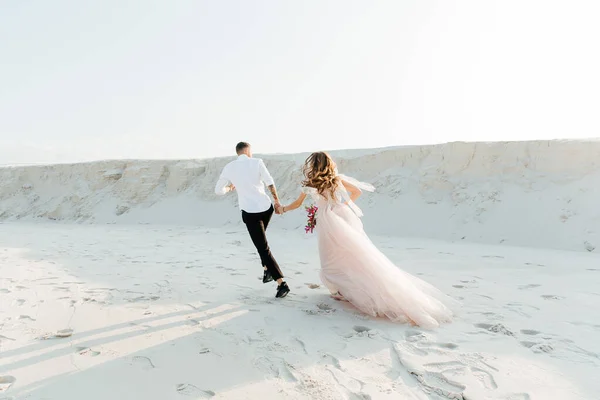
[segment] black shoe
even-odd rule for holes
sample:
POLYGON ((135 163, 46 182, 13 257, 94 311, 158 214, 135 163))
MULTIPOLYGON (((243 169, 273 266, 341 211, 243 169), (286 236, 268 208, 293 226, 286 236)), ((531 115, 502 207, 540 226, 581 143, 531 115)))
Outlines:
POLYGON ((277 289, 276 298, 283 298, 287 296, 289 294, 290 290, 286 282, 282 282, 281 285, 279 285, 277 289))
POLYGON ((264 270, 263 279, 263 283, 267 283, 273 281, 273 277, 271 275, 268 270, 264 270))

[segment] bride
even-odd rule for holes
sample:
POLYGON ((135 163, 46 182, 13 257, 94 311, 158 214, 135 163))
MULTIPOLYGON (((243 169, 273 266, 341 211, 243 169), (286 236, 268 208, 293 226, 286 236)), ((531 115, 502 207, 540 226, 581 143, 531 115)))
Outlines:
POLYGON ((359 310, 373 317, 385 317, 393 321, 412 324, 427 328, 434 328, 445 322, 450 322, 453 316, 450 306, 454 301, 426 282, 398 268, 374 245, 364 231, 361 220, 362 212, 354 203, 361 194, 361 190, 374 191, 374 187, 338 173, 335 163, 327 153, 317 151, 308 157, 303 168, 304 178, 301 194, 294 202, 281 208, 281 212, 285 213, 299 208, 308 195, 314 200, 318 209, 316 217, 316 226, 321 267, 320 277, 335 299, 348 301, 359 310))

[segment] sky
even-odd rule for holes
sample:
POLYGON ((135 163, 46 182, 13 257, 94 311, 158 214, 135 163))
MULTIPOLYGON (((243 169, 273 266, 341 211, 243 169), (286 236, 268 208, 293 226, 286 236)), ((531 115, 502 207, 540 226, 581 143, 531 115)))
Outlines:
POLYGON ((177 0, 105 0, 101 1, 59 0, 3 0, 0 9, 0 164, 69 162, 122 158, 182 159, 232 155, 237 141, 249 141, 257 153, 281 153, 439 143, 455 141, 489 141, 600 137, 600 52, 597 47, 600 36, 600 2, 593 0, 302 0, 177 0))

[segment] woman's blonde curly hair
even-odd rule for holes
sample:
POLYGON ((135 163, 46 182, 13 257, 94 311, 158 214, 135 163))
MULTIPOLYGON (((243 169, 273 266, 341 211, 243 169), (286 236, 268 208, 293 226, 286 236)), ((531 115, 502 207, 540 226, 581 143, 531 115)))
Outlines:
POLYGON ((305 178, 301 185, 315 189, 323 196, 331 199, 335 199, 335 192, 339 184, 339 178, 337 175, 336 164, 328 154, 324 152, 314 152, 306 160, 302 170, 305 178))

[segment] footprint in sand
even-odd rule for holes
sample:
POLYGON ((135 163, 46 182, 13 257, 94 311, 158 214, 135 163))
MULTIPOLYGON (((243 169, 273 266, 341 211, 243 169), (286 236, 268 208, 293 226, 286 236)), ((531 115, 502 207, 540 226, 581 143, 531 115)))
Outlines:
POLYGON ((8 375, 4 376, 0 376, 0 393, 8 391, 12 385, 16 382, 16 378, 12 376, 8 375))
POLYGON ((58 331, 54 334, 50 334, 48 333, 38 337, 37 339, 40 340, 61 339, 70 337, 73 333, 73 329, 64 329, 58 331))
POLYGON ((216 393, 212 391, 199 389, 200 388, 190 384, 184 383, 176 385, 176 392, 181 395, 188 396, 192 396, 196 399, 206 399, 214 397, 216 393))
POLYGON ((498 386, 494 377, 485 367, 498 371, 484 362, 476 362, 484 365, 481 368, 473 365, 468 365, 459 361, 446 361, 448 362, 431 363, 423 365, 424 371, 416 371, 417 375, 425 372, 423 379, 436 393, 446 399, 458 399, 463 400, 467 398, 462 394, 466 387, 459 382, 464 376, 470 374, 479 381, 484 388, 488 390, 496 390, 498 386), (451 378, 458 378, 459 381, 455 381, 451 378))
POLYGON ((545 343, 539 343, 535 344, 531 347, 529 348, 535 353, 550 353, 554 351, 554 347, 552 345, 545 343))
POLYGON ((1 289, 0 288, 0 293, 5 294, 11 293, 11 291, 7 289, 3 289, 5 288, 1 289))
POLYGON ((521 333, 525 335, 535 336, 540 334, 541 332, 535 330, 531 330, 525 329, 520 331, 522 332, 521 333))
POLYGON ((531 400, 531 396, 529 394, 525 393, 517 393, 515 394, 509 394, 506 398, 505 396, 504 400, 531 400))
POLYGON ((19 318, 19 320, 23 320, 36 321, 35 319, 27 315, 20 315, 19 318))
POLYGON ((340 362, 339 359, 334 356, 330 354, 326 354, 322 356, 325 359, 335 368, 340 371, 344 371, 340 362))
POLYGON ((306 345, 302 340, 297 337, 295 337, 293 338, 296 343, 300 348, 304 354, 308 355, 308 353, 306 345))
POLYGON ((284 360, 283 359, 280 363, 278 370, 278 377, 292 383, 298 382, 298 380, 294 374, 292 370, 293 367, 284 360))
POLYGON ((150 370, 155 368, 155 366, 150 358, 143 356, 134 356, 132 359, 132 365, 135 365, 145 370, 150 370))
POLYGON ((539 343, 528 341, 523 341, 519 343, 523 346, 531 350, 535 353, 550 353, 554 351, 554 347, 552 345, 545 343, 539 343))
POLYGON ((410 343, 427 341, 429 339, 427 335, 425 333, 418 331, 412 330, 408 330, 405 334, 406 342, 412 342, 410 343))
POLYGON ((504 335, 511 336, 515 336, 515 334, 503 325, 498 323, 499 324, 492 324, 480 323, 474 325, 475 327, 486 330, 493 333, 500 333, 504 335))
POLYGON ((307 283, 306 285, 311 289, 316 289, 320 288, 320 285, 312 283, 307 283))
POLYGON ((483 386, 487 389, 494 389, 494 390, 498 388, 498 386, 492 374, 485 370, 480 368, 475 367, 471 367, 471 370, 473 374, 474 375, 482 382, 483 386))
POLYGON ((95 357, 101 354, 102 353, 98 352, 86 347, 77 347, 76 349, 76 353, 83 356, 95 357))
POLYGON ((464 399, 463 393, 467 387, 458 382, 453 382, 440 373, 425 371, 410 371, 410 374, 426 389, 448 399, 464 399))
POLYGON ((73 330, 71 329, 62 329, 64 330, 59 330, 55 335, 55 337, 60 338, 67 338, 73 335, 73 330))
POLYGON ((139 296, 134 298, 124 299, 128 302, 133 303, 138 303, 142 302, 142 303, 151 301, 155 301, 160 300, 160 296, 139 296))
POLYGON ((331 306, 325 303, 319 303, 318 305, 317 303, 317 308, 322 311, 328 312, 335 311, 331 306))
POLYGON ((311 315, 320 315, 327 314, 337 311, 330 306, 324 303, 321 303, 317 305, 317 310, 311 309, 305 309, 303 310, 306 314, 311 315))
POLYGON ((356 337, 364 337, 373 338, 381 335, 381 331, 375 330, 365 326, 358 325, 353 327, 353 332, 345 336, 345 337, 349 338, 356 337))
POLYGON ((458 348, 459 347, 457 344, 451 343, 435 343, 437 344, 433 344, 433 346, 445 349, 454 350, 458 348))
POLYGON ((0 344, 3 341, 15 341, 15 339, 7 337, 3 335, 0 335, 0 344))
POLYGON ((47 280, 55 280, 60 278, 57 277, 46 277, 42 278, 34 279, 33 282, 35 282, 47 280))
POLYGON ((532 289, 537 288, 542 286, 539 284, 527 284, 529 285, 525 285, 519 286, 519 289, 522 290, 532 289))
POLYGON ((554 295, 542 295, 541 297, 545 300, 561 300, 565 298, 560 296, 554 295))
POLYGON ((272 358, 260 357, 254 361, 255 365, 259 369, 274 377, 279 378, 292 383, 298 382, 298 379, 295 375, 293 371, 294 367, 290 364, 283 358, 272 358))

